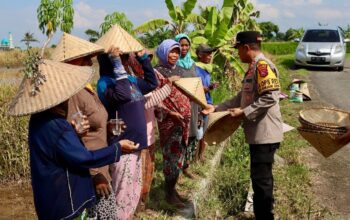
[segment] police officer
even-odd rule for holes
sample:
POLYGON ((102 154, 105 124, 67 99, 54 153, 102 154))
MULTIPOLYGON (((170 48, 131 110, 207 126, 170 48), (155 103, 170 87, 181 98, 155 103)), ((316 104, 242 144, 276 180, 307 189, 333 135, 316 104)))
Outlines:
POLYGON ((242 82, 242 90, 232 99, 220 104, 216 107, 212 106, 202 112, 205 114, 215 111, 219 111, 230 110, 232 117, 242 118, 245 136, 250 148, 250 172, 254 194, 253 198, 254 204, 254 213, 257 220, 263 219, 264 220, 274 219, 273 208, 274 199, 273 196, 273 183, 272 166, 276 149, 278 149, 283 138, 282 125, 282 119, 280 111, 279 102, 280 85, 278 77, 279 75, 278 71, 274 64, 263 55, 260 50, 262 38, 260 32, 250 31, 237 33, 236 41, 234 48, 238 49, 238 53, 240 58, 243 63, 248 63, 249 67, 242 82))

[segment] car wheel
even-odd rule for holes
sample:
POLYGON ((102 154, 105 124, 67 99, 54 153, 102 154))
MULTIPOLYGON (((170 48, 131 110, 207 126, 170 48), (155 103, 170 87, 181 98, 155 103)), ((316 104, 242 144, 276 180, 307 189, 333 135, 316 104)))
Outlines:
POLYGON ((293 64, 295 65, 291 68, 294 70, 296 70, 300 69, 301 66, 297 64, 293 64))
POLYGON ((341 66, 336 69, 339 71, 339 72, 344 70, 344 66, 341 66))

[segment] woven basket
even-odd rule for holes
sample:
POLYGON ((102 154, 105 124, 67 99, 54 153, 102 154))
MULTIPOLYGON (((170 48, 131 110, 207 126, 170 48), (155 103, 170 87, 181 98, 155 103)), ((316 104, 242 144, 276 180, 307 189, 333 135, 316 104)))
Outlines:
POLYGON ((178 88, 195 102, 201 106, 202 108, 206 108, 207 104, 207 103, 202 82, 201 78, 199 77, 195 77, 191 78, 182 78, 174 82, 175 86, 178 88))
POLYGON ((317 131, 309 129, 302 128, 298 128, 298 130, 302 137, 306 140, 318 151, 326 158, 330 156, 336 152, 344 146, 344 145, 339 144, 336 140, 336 138, 344 134, 344 132, 334 132, 326 131, 328 132, 321 131, 317 131))
POLYGON ((346 112, 341 110, 330 108, 312 108, 306 110, 300 111, 299 116, 301 119, 311 124, 322 126, 328 128, 342 128, 346 127, 350 125, 350 116, 349 112, 346 112))
POLYGON ((323 131, 340 132, 346 132, 347 130, 347 128, 345 127, 334 127, 336 126, 335 124, 331 124, 317 123, 318 124, 311 123, 306 121, 300 117, 298 119, 301 124, 303 128, 308 129, 319 131, 323 131))
POLYGON ((220 143, 225 140, 235 132, 240 125, 241 122, 240 119, 233 118, 228 111, 224 111, 222 112, 216 112, 209 114, 208 128, 207 129, 204 136, 204 140, 210 145, 216 145, 220 143))

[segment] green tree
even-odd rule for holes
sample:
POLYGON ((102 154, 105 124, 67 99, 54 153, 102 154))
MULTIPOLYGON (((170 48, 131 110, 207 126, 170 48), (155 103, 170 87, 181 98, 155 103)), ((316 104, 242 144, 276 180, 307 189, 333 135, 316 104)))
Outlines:
POLYGON ((89 39, 89 41, 94 43, 95 42, 97 41, 100 36, 99 32, 91 29, 89 29, 85 31, 85 34, 88 35, 89 39))
POLYGON ((104 21, 100 26, 100 30, 101 28, 100 34, 102 35, 108 31, 114 24, 118 24, 129 33, 133 33, 133 29, 134 25, 133 24, 127 17, 124 13, 119 12, 115 12, 111 14, 110 14, 105 17, 104 21))
POLYGON ((263 22, 259 23, 259 27, 262 32, 263 37, 268 40, 270 40, 275 37, 277 37, 278 31, 279 33, 279 29, 278 25, 275 24, 269 21, 270 22, 263 22))
POLYGON ((145 33, 141 36, 139 38, 144 45, 148 48, 154 48, 158 46, 162 41, 166 39, 173 38, 173 34, 172 31, 167 28, 163 27, 162 27, 152 32, 147 32, 145 33))
POLYGON ((27 47, 27 51, 30 47, 30 43, 33 42, 38 42, 38 40, 34 37, 34 33, 26 32, 24 35, 23 40, 22 38, 21 42, 25 42, 25 43, 27 47))
POLYGON ((244 30, 259 30, 259 27, 255 19, 260 17, 260 11, 255 11, 254 9, 254 5, 248 0, 237 0, 235 1, 227 1, 223 6, 225 13, 229 13, 230 8, 232 8, 231 23, 231 25, 244 24, 244 30))
POLYGON ((145 23, 140 25, 134 31, 137 33, 142 33, 150 31, 154 31, 162 27, 170 26, 171 29, 174 35, 185 32, 189 24, 205 24, 205 20, 199 15, 192 12, 198 0, 187 0, 180 6, 174 6, 172 0, 165 0, 166 5, 168 9, 169 17, 170 15, 171 20, 159 19, 150 20, 145 23))
POLYGON ((59 29, 64 32, 70 33, 73 27, 73 23, 74 11, 72 4, 73 4, 73 0, 41 0, 40 4, 37 10, 37 16, 40 30, 45 34, 46 34, 48 38, 43 47, 41 54, 43 57, 44 50, 52 38, 54 33, 59 29))
POLYGON ((287 30, 285 35, 285 39, 286 41, 290 41, 296 39, 296 38, 300 38, 302 37, 304 33, 304 29, 303 28, 295 29, 291 28, 287 30))
POLYGON ((344 28, 340 27, 339 27, 342 33, 344 38, 350 38, 350 25, 346 25, 348 26, 344 28))

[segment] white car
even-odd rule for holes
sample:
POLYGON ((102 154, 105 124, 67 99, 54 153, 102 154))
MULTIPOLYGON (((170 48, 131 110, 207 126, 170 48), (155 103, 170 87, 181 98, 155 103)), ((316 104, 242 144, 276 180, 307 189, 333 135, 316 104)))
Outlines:
POLYGON ((296 39, 299 43, 295 55, 295 65, 298 66, 326 67, 330 67, 338 69, 340 71, 342 71, 344 67, 346 51, 346 43, 350 41, 349 39, 344 39, 342 34, 338 28, 331 29, 333 28, 320 27, 306 30, 301 40, 300 39, 296 39))

